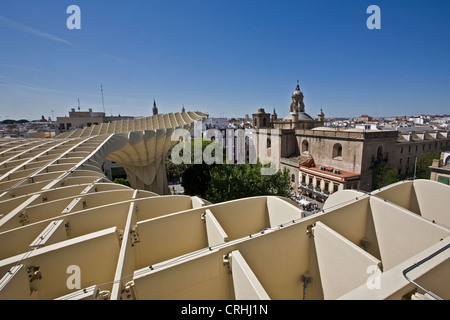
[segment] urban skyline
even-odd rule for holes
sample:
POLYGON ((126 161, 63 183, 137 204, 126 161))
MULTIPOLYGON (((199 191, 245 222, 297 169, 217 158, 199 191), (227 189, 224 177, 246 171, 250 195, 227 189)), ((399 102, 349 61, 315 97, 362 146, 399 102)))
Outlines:
POLYGON ((30 1, 5 1, 0 4, 0 41, 3 45, 0 54, 0 119, 38 119, 42 116, 63 116, 77 106, 80 98, 81 110, 103 111, 101 85, 104 89, 105 113, 114 115, 149 116, 155 98, 161 113, 178 112, 183 105, 189 110, 203 111, 214 117, 238 117, 253 113, 260 107, 270 112, 275 108, 281 118, 287 114, 291 94, 298 79, 305 96, 306 112, 315 117, 322 108, 326 117, 355 117, 366 113, 374 117, 449 113, 450 97, 446 94, 450 83, 450 63, 447 58, 450 52, 450 26, 446 23, 450 8, 450 3, 443 1, 428 2, 422 1, 322 1, 318 3, 309 1, 261 1, 257 3, 237 1, 197 1, 143 2, 133 5, 116 2, 97 1, 93 3, 80 0, 39 3, 30 1), (375 3, 381 10, 381 29, 370 30, 365 24, 370 15, 365 10, 375 3), (65 11, 72 4, 80 7, 80 29, 69 29, 65 22, 72 16, 65 11))

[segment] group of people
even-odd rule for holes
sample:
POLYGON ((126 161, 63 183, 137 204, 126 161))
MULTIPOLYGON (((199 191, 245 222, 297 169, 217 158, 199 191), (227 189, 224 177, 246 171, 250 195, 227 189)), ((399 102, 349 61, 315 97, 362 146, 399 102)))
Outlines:
POLYGON ((316 212, 320 211, 320 208, 317 203, 309 201, 304 197, 302 196, 297 196, 296 199, 297 204, 298 202, 299 207, 305 211, 316 212))

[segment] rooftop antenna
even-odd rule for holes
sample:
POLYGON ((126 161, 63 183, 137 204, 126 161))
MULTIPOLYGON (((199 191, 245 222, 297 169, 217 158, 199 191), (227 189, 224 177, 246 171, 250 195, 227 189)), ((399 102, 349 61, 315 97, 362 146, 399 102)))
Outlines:
POLYGON ((105 114, 106 114, 104 102, 103 88, 101 83, 101 90, 102 98, 103 110, 105 114))

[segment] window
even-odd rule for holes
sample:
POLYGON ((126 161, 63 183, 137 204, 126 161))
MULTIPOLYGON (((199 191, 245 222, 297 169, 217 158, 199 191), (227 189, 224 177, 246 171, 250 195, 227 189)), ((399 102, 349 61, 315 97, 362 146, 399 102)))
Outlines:
POLYGON ((404 148, 402 146, 401 149, 400 153, 403 154, 403 152, 404 148))
POLYGON ((411 146, 408 147, 408 151, 410 154, 411 150, 411 146))
POLYGON ((377 160, 381 161, 383 159, 383 155, 382 146, 380 146, 377 150, 377 160))
POLYGON ((418 145, 417 144, 415 150, 417 153, 418 149, 418 145))
POLYGON ((327 191, 329 191, 329 182, 325 182, 324 190, 327 191))
POLYGON ((269 138, 267 138, 267 148, 271 148, 271 139, 269 138))
POLYGON ((291 182, 295 182, 295 176, 293 173, 291 176, 291 182))
POLYGON ((333 188, 333 192, 337 192, 338 190, 338 185, 334 184, 333 188))
POLYGON ((400 167, 402 164, 403 158, 400 158, 399 165, 400 167))
POLYGON ((450 183, 450 179, 447 177, 442 176, 438 176, 438 182, 443 183, 449 185, 450 183))
POLYGON ((307 140, 303 140, 302 145, 302 153, 306 153, 305 154, 309 153, 309 144, 307 140))
POLYGON ((257 118, 255 118, 254 121, 254 127, 257 127, 257 118))
POLYGON ((332 155, 333 159, 343 160, 342 159, 342 146, 339 144, 335 144, 333 147, 333 153, 332 155))
POLYGON ((266 118, 263 118, 263 127, 266 127, 267 126, 267 122, 266 124, 267 120, 266 118))

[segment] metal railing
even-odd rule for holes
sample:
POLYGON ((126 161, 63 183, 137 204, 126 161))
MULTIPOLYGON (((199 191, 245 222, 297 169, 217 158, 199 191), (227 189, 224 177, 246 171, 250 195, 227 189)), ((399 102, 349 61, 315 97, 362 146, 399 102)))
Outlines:
POLYGON ((426 262, 430 260, 436 256, 449 248, 450 248, 450 244, 447 244, 447 245, 430 255, 418 262, 407 268, 402 272, 405 279, 416 286, 424 291, 435 299, 438 300, 444 300, 430 291, 424 288, 412 280, 407 276, 407 272, 408 273, 421 265, 426 262))

